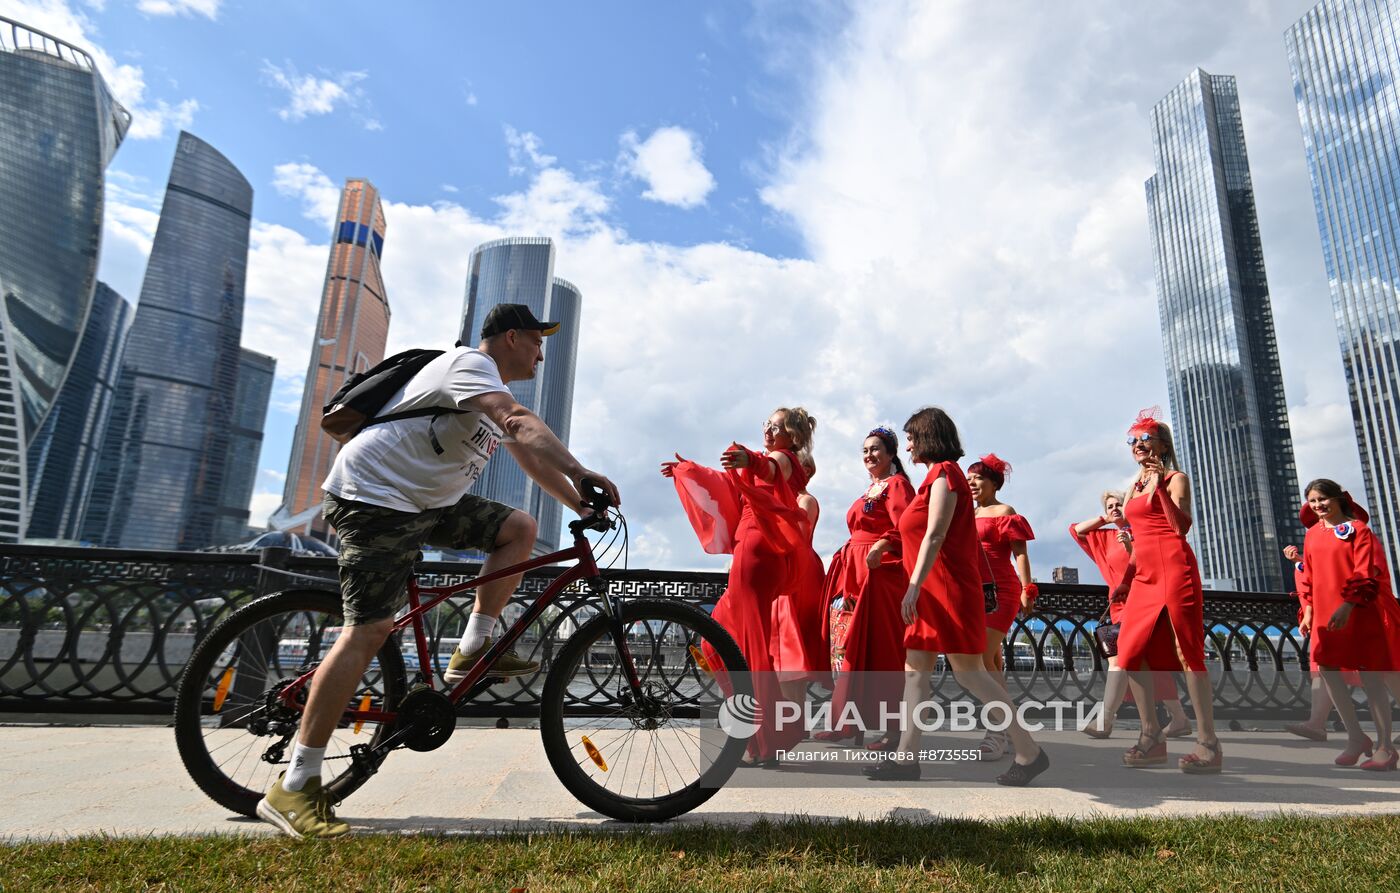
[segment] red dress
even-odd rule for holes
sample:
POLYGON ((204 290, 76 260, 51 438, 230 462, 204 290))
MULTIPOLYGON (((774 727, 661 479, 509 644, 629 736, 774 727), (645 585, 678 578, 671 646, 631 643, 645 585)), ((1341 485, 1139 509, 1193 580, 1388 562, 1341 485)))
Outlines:
POLYGON ((825 570, 820 557, 811 546, 817 521, 811 520, 805 527, 805 548, 788 553, 790 586, 774 598, 770 623, 772 634, 770 649, 774 668, 780 675, 780 681, 823 681, 829 683, 831 670, 829 632, 824 595, 825 570))
POLYGON ((1185 535, 1176 530, 1162 501, 1170 499, 1166 483, 1179 472, 1169 472, 1161 477, 1152 494, 1134 496, 1127 501, 1124 512, 1133 532, 1135 574, 1128 600, 1122 613, 1118 647, 1118 665, 1126 670, 1182 670, 1172 638, 1173 631, 1187 664, 1186 671, 1205 672, 1203 593, 1197 561, 1185 535))
POLYGON ((987 627, 1003 633, 1008 632, 1021 606, 1022 584, 1017 573, 1012 554, 1013 543, 1034 540, 1034 534, 1027 520, 1018 514, 975 518, 978 536, 992 579, 997 588, 997 610, 985 617, 987 627))
POLYGON ((981 579, 982 555, 977 536, 972 495, 961 468, 954 462, 940 462, 931 466, 915 497, 898 522, 902 543, 902 560, 907 573, 912 575, 928 526, 930 490, 934 486, 943 486, 957 496, 956 506, 943 544, 921 591, 914 623, 907 627, 904 640, 906 649, 949 654, 981 654, 986 648, 986 625, 981 579))
POLYGON ((1312 659, 1317 666, 1347 670, 1393 671, 1400 668, 1400 606, 1394 597, 1385 553, 1376 535, 1359 519, 1332 528, 1319 521, 1307 530, 1304 542, 1304 572, 1298 575, 1300 597, 1313 606, 1312 659), (1345 600, 1355 604, 1345 628, 1334 632, 1327 628, 1330 618, 1345 600), (1370 591, 1366 598, 1352 591, 1359 587, 1370 591))
MULTIPOLYGON (((810 521, 796 502, 796 493, 805 486, 807 476, 796 456, 785 451, 792 468, 791 477, 785 481, 777 474, 768 482, 755 472, 755 464, 768 460, 756 457, 746 468, 725 473, 684 461, 675 466, 675 487, 690 520, 707 551, 733 551, 727 587, 711 615, 731 634, 747 662, 761 715, 758 732, 748 741, 748 752, 756 758, 770 758, 780 749, 789 749, 806 735, 803 722, 785 722, 781 730, 777 726, 777 702, 782 699, 772 656, 772 623, 774 600, 793 589, 793 555, 810 546, 810 521)), ((706 648, 706 658, 717 665, 718 656, 706 648)))
POLYGON ((851 537, 836 555, 827 576, 826 603, 841 595, 854 601, 842 665, 832 698, 831 723, 834 730, 841 730, 840 718, 852 703, 867 729, 878 727, 882 706, 898 702, 903 684, 905 625, 900 615, 900 604, 910 577, 903 564, 899 520, 915 497, 913 485, 903 475, 891 474, 882 493, 871 501, 862 496, 851 505, 846 518, 851 537), (866 562, 872 547, 882 538, 890 544, 873 572, 866 562))

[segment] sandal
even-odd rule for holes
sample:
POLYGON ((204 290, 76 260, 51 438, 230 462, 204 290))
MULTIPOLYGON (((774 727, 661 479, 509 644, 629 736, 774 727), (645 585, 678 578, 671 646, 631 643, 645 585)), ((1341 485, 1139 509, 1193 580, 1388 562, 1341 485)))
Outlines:
POLYGON ((1082 728, 1083 733, 1092 738, 1103 740, 1110 738, 1112 734, 1112 726, 1110 725, 1102 728, 1092 725, 1082 728))
POLYGON ((1373 758, 1361 763, 1359 768, 1370 771, 1394 771, 1400 763, 1400 753, 1394 748, 1377 747, 1373 758), (1388 758, 1382 759, 1381 755, 1388 752, 1388 758))
POLYGON ((1160 731, 1157 735, 1151 736, 1140 733, 1138 742, 1131 747, 1123 754, 1122 761, 1125 766, 1132 768, 1139 768, 1156 765, 1161 765, 1167 763, 1167 750, 1165 738, 1160 731), (1147 747, 1142 746, 1144 741, 1148 742, 1147 747))
POLYGON ((1283 728, 1287 733, 1310 740, 1324 742, 1328 739, 1328 733, 1325 728, 1320 730, 1312 728, 1303 723, 1286 723, 1283 728))
POLYGON ((980 759, 984 761, 997 761, 1004 757, 1007 753, 1009 741, 1004 734, 989 731, 977 746, 977 750, 981 754, 980 759))
POLYGON ((1223 750, 1218 738, 1210 742, 1197 740, 1197 745, 1210 751, 1212 755, 1208 760, 1197 756, 1194 752, 1182 757, 1178 760, 1178 767, 1185 774, 1217 774, 1222 771, 1223 759, 1223 750))
POLYGON ((1192 733, 1191 725, 1188 720, 1184 725, 1177 727, 1169 725, 1163 729, 1163 738, 1183 738, 1190 737, 1192 733))
POLYGON ((1362 755, 1369 757, 1373 755, 1374 744, 1368 736, 1364 736, 1365 744, 1353 749, 1351 744, 1339 755, 1334 760, 1335 765, 1339 766, 1348 767, 1356 765, 1362 755))

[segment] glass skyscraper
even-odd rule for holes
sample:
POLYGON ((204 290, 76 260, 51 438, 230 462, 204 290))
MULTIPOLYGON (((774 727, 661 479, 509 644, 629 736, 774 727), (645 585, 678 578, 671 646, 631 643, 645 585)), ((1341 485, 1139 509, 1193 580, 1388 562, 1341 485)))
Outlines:
POLYGON ((106 430, 126 337, 133 311, 129 303, 104 283, 98 281, 92 306, 72 366, 48 415, 28 450, 30 509, 25 539, 80 540, 81 524, 97 470, 98 452, 106 430))
POLYGON ((76 352, 93 299, 103 214, 104 172, 128 130, 131 115, 115 101, 89 55, 59 39, 0 16, 0 541, 14 541, 24 534, 28 512, 28 450, 55 401, 76 352))
POLYGON ((328 526, 319 513, 323 495, 321 487, 334 460, 339 444, 320 429, 323 406, 351 375, 366 370, 383 360, 391 314, 380 267, 387 227, 377 189, 366 179, 349 179, 343 189, 335 225, 320 309, 284 488, 283 503, 271 520, 272 526, 327 538, 328 526))
MULTIPOLYGON (((554 248, 551 240, 543 237, 516 237, 487 242, 472 251, 460 339, 465 344, 478 345, 482 323, 492 307, 504 303, 526 304, 540 320, 560 321, 562 330, 544 341, 545 359, 534 379, 513 382, 508 385, 516 400, 542 418, 567 445, 568 441, 579 310, 579 293, 573 285, 554 277, 554 248)), ((496 452, 472 492, 529 512, 539 524, 536 555, 558 549, 562 509, 552 497, 541 491, 504 449, 496 452)))
POLYGON ((1285 34, 1332 302, 1372 525, 1386 544, 1391 568, 1400 568, 1400 292, 1400 90, 1395 79, 1400 71, 1400 6, 1383 0, 1324 0, 1299 20, 1285 34))
POLYGON ((1302 532, 1296 517, 1298 494, 1297 476, 1235 78, 1211 75, 1198 69, 1155 106, 1151 114, 1156 173, 1145 183, 1168 383, 1178 458, 1192 479, 1196 521, 1192 532, 1204 579, 1245 591, 1284 591, 1292 587, 1280 550, 1287 543, 1301 543, 1302 532))
POLYGON ((191 134, 181 132, 119 378, 111 421, 104 441, 95 491, 84 524, 84 538, 103 546, 158 549, 198 549, 216 544, 214 526, 225 496, 225 475, 234 422, 253 189, 240 172, 217 150, 191 134))
POLYGON ((222 477, 223 485, 212 536, 213 545, 233 545, 249 539, 250 501, 255 485, 269 400, 274 381, 276 358, 246 349, 241 349, 237 384, 234 396, 232 417, 228 420, 230 439, 222 477))

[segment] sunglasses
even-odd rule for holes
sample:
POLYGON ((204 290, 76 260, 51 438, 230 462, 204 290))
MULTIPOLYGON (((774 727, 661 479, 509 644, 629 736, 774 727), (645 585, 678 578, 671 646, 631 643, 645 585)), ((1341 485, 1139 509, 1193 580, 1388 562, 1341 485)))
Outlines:
POLYGON ((761 430, 765 433, 781 433, 785 428, 780 424, 765 421, 762 426, 761 430))
POLYGON ((1152 441, 1155 438, 1149 433, 1144 432, 1132 437, 1130 437, 1125 441, 1127 445, 1133 445, 1140 442, 1145 443, 1152 441))

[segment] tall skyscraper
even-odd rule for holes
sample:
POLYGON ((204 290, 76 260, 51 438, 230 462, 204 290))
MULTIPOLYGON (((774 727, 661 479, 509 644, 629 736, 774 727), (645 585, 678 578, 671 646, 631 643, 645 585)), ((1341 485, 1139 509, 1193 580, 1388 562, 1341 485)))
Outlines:
POLYGON ((0 16, 0 204, 0 541, 14 542, 24 534, 29 510, 28 451, 52 405, 72 363, 93 298, 103 215, 104 171, 126 134, 131 115, 115 101, 88 53, 59 39, 0 16))
POLYGON ((377 189, 366 179, 349 179, 342 191, 314 340, 284 490, 283 503, 270 521, 273 527, 326 537, 328 526, 319 515, 322 497, 321 486, 332 464, 339 445, 320 429, 321 408, 352 374, 366 370, 383 360, 391 313, 380 268, 386 225, 377 189))
POLYGON ((1324 0, 1293 25, 1285 34, 1332 302, 1372 524, 1387 547, 1391 568, 1400 567, 1400 295, 1400 87, 1400 5, 1384 0, 1324 0))
MULTIPOLYGON (((274 381, 276 364, 275 358, 245 348, 240 351, 239 369, 232 414, 229 420, 230 439, 222 477, 223 484, 212 536, 213 545, 229 545, 244 542, 249 538, 250 500, 255 486, 269 400, 274 381)), ((253 519, 259 527, 265 519, 253 519)))
POLYGON ((1154 107, 1152 117, 1156 174, 1145 183, 1169 389, 1178 456, 1192 478, 1196 520, 1193 530, 1203 577, 1220 585, 1250 591, 1282 591, 1290 588, 1280 550, 1285 543, 1302 541, 1296 511, 1299 490, 1235 79, 1196 70, 1154 107))
POLYGON ((81 524, 97 470, 98 453, 107 425, 124 347, 133 312, 129 303, 104 283, 98 281, 92 306, 72 366, 48 415, 28 450, 30 509, 25 539, 78 540, 81 536, 81 524))
MULTIPOLYGON (((561 332, 545 340, 545 359, 535 379, 513 382, 508 385, 516 400, 540 416, 568 444, 581 295, 573 285, 554 277, 554 249, 551 240, 543 237, 516 237, 487 242, 472 251, 459 340, 465 344, 479 344, 481 324, 492 307, 504 303, 526 304, 539 319, 562 322, 561 332)), ((529 512, 539 524, 536 555, 557 550, 563 509, 534 483, 505 450, 496 452, 472 492, 529 512)))
POLYGON ((200 549, 214 544, 214 523, 224 499, 224 477, 232 434, 239 371, 244 291, 253 190, 241 173, 217 150, 191 134, 181 132, 119 378, 112 415, 102 450, 97 482, 84 525, 84 538, 104 546, 159 549, 200 549))

